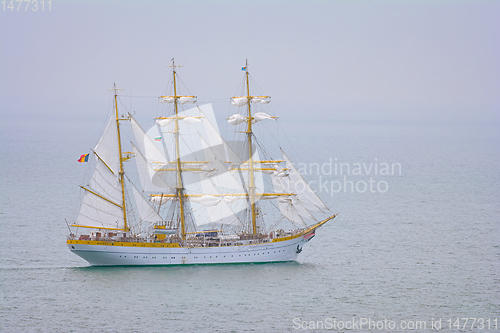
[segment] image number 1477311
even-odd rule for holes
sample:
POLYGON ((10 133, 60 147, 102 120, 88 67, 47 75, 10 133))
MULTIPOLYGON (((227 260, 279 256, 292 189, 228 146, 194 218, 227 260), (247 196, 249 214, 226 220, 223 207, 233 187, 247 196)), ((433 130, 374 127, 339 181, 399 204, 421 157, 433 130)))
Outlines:
POLYGON ((1 2, 3 11, 51 11, 51 0, 40 0, 42 1, 36 0, 2 0, 1 2))

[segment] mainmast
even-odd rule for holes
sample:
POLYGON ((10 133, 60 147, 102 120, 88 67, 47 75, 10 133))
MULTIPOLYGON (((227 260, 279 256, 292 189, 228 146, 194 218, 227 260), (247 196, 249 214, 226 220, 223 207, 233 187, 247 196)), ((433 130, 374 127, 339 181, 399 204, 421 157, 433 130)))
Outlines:
POLYGON ((116 89, 116 83, 114 83, 114 87, 113 89, 114 93, 115 111, 115 116, 117 128, 118 147, 119 153, 119 178, 121 186, 122 202, 122 207, 124 222, 124 230, 129 231, 127 223, 126 205, 125 200, 124 176, 123 161, 120 132, 120 120, 118 112, 117 103, 117 91, 122 89, 116 89))
POLYGON ((254 171, 253 161, 252 140, 252 124, 251 103, 251 99, 249 85, 249 80, 248 61, 246 61, 245 67, 246 75, 247 97, 248 112, 247 131, 246 130, 248 143, 249 163, 250 192, 251 213, 252 223, 252 233, 255 235, 257 232, 256 217, 255 190, 254 171))
POLYGON ((173 57, 172 60, 173 77, 174 93, 175 117, 175 126, 174 131, 176 148, 175 149, 176 153, 177 177, 177 192, 176 194, 178 198, 180 207, 181 230, 181 234, 182 240, 186 240, 185 214, 184 211, 184 189, 182 181, 182 173, 180 157, 180 150, 179 139, 180 133, 179 128, 178 103, 178 99, 176 87, 176 66, 173 57))

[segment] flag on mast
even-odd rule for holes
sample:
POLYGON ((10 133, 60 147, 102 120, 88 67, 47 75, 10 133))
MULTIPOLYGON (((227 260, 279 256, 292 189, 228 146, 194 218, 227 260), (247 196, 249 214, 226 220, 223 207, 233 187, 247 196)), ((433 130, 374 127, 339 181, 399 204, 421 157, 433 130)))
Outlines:
POLYGON ((82 163, 87 162, 88 162, 89 156, 88 152, 87 154, 85 154, 81 155, 79 159, 78 158, 78 162, 82 163))

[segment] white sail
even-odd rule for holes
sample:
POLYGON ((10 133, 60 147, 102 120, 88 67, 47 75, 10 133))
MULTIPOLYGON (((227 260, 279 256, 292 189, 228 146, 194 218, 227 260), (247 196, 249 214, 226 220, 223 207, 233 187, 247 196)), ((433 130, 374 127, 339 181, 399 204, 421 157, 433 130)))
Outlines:
POLYGON ((74 224, 89 227, 116 228, 120 229, 124 228, 123 205, 121 186, 118 178, 119 166, 119 156, 117 126, 115 118, 112 116, 100 140, 94 149, 95 163, 95 167, 91 178, 88 187, 84 187, 85 191, 81 209, 74 224))
POLYGON ((187 124, 193 124, 201 122, 202 120, 198 118, 192 117, 187 117, 182 120, 187 124))
POLYGON ((179 97, 178 98, 178 102, 181 104, 189 103, 192 104, 196 103, 197 98, 194 96, 181 96, 179 97))
POLYGON ((106 164, 116 175, 119 171, 119 155, 118 144, 117 125, 115 117, 111 117, 103 135, 98 143, 94 149, 94 151, 106 164))
MULTIPOLYGON (((178 103, 183 104, 188 103, 195 104, 197 99, 196 96, 177 96, 177 99, 178 103)), ((161 96, 159 99, 160 103, 174 103, 176 98, 175 96, 161 96)))
MULTIPOLYGON (((296 224, 301 226, 305 226, 305 223, 300 212, 303 211, 303 207, 300 207, 300 204, 294 205, 292 202, 292 198, 284 196, 279 196, 277 199, 278 207, 282 215, 289 220, 296 224)), ((278 177, 277 174, 271 175, 273 185, 276 193, 289 193, 284 183, 289 179, 286 177, 278 177)), ((310 213, 307 212, 306 216, 310 217, 310 213)))
POLYGON ((230 104, 235 106, 240 107, 248 103, 248 98, 246 97, 234 97, 230 99, 230 104))
POLYGON ((112 201, 121 205, 122 199, 121 185, 117 176, 117 175, 110 171, 110 170, 100 159, 96 158, 96 163, 94 171, 91 178, 89 182, 89 188, 93 191, 106 198, 112 201))
POLYGON ((256 123, 262 120, 270 119, 274 118, 272 116, 266 113, 262 112, 257 112, 259 113, 255 113, 253 116, 254 119, 253 122, 256 123))
MULTIPOLYGON (((292 210, 297 213, 303 218, 306 218, 312 220, 316 220, 314 216, 310 213, 304 204, 299 198, 297 194, 293 194, 292 196, 279 198, 278 199, 280 202, 287 205, 287 209, 292 210)), ((283 188, 285 193, 294 193, 294 189, 291 180, 289 176, 280 179, 283 188)))
MULTIPOLYGON (((169 163, 168 159, 162 150, 161 141, 157 144, 152 140, 150 136, 162 138, 162 137, 155 124, 155 126, 148 130, 149 135, 143 130, 134 118, 130 115, 131 124, 136 141, 139 147, 137 147, 140 154, 146 160, 147 168, 151 182, 155 186, 173 188, 177 187, 176 164, 174 163, 169 163)), ((136 162, 142 165, 138 167, 144 168, 139 173, 146 171, 145 170, 141 160, 136 162)), ((144 186, 143 190, 149 191, 149 187, 144 180, 144 186)))
POLYGON ((207 209, 210 222, 216 222, 228 224, 241 225, 241 221, 236 216, 237 213, 246 209, 247 205, 246 197, 241 195, 245 193, 243 186, 234 177, 227 169, 223 163, 218 159, 208 143, 200 136, 200 141, 204 149, 206 159, 210 161, 216 171, 209 174, 204 174, 200 175, 202 179, 201 184, 203 193, 211 193, 226 194, 226 196, 220 196, 214 206, 207 209))
POLYGON ((145 133, 144 142, 144 151, 146 159, 153 160, 159 162, 170 161, 168 151, 165 151, 164 147, 162 143, 162 135, 159 130, 158 126, 154 125, 145 133))
MULTIPOLYGON (((248 104, 248 97, 246 96, 243 96, 239 97, 232 97, 230 100, 230 104, 239 107, 243 106, 247 104, 248 104)), ((250 98, 251 103, 268 104, 270 103, 270 96, 254 96, 250 98)))
MULTIPOLYGON (((95 156, 96 163, 94 171, 90 180, 88 188, 84 186, 85 192, 80 211, 75 221, 75 225, 90 227, 124 229, 124 220, 122 207, 122 203, 121 185, 116 175, 100 159, 95 156)), ((100 151, 106 157, 105 146, 101 145, 100 151)))
MULTIPOLYGON (((189 195, 187 199, 191 204, 195 225, 203 225, 209 223, 217 223, 241 225, 234 210, 245 209, 245 200, 237 200, 243 202, 243 206, 231 199, 226 200, 222 194, 245 193, 244 187, 229 173, 224 161, 231 154, 229 149, 220 135, 215 121, 215 117, 211 104, 207 104, 182 111, 176 116, 171 117, 174 121, 164 122, 157 120, 163 134, 163 138, 167 140, 166 144, 175 142, 175 117, 178 119, 179 142, 178 152, 182 167, 182 179, 185 193, 189 195)), ((155 201, 168 202, 170 198, 153 197, 155 201)), ((176 147, 171 145, 170 151, 176 151, 176 147)))
POLYGON ((242 226, 241 222, 224 198, 206 195, 202 197, 192 197, 189 199, 192 209, 194 221, 199 226, 211 223, 224 224, 229 225, 242 226))
POLYGON ((251 99, 252 104, 253 103, 268 104, 270 103, 270 97, 268 96, 256 96, 251 99))
POLYGON ((166 118, 168 119, 156 119, 156 123, 161 127, 163 126, 164 127, 168 126, 174 119, 170 118, 166 118))
POLYGON ((235 126, 245 122, 246 120, 246 119, 243 115, 239 114, 235 114, 228 118, 228 123, 231 125, 235 126))
POLYGON ((309 185, 303 178, 285 153, 283 151, 283 157, 286 163, 286 167, 289 169, 290 185, 291 189, 296 195, 298 200, 306 207, 311 210, 318 211, 327 210, 326 205, 322 201, 314 192, 309 185))
MULTIPOLYGON (((252 159, 253 163, 252 163, 254 171, 253 172, 253 178, 255 190, 255 193, 264 193, 264 181, 262 169, 262 165, 260 162, 259 153, 257 149, 254 149, 252 159)), ((248 159, 242 163, 239 167, 238 172, 241 172, 242 177, 246 188, 250 189, 251 185, 250 172, 249 173, 250 167, 250 160, 248 159)), ((256 199, 257 200, 261 197, 257 196, 256 199)))
POLYGON ((205 141, 201 135, 200 135, 199 139, 202 145, 205 158, 205 160, 211 162, 205 166, 211 171, 205 173, 205 177, 209 178, 216 187, 220 189, 225 189, 223 193, 228 193, 229 190, 231 194, 232 193, 243 193, 244 189, 242 185, 228 170, 228 169, 221 159, 222 156, 217 156, 217 152, 222 155, 225 151, 220 151, 216 152, 214 148, 219 148, 219 145, 214 146, 209 144, 205 141))
POLYGON ((124 225, 123 210, 119 207, 97 196, 90 192, 86 191, 85 192, 84 196, 79 214, 76 219, 74 225, 79 226, 102 228, 123 229, 124 225))
POLYGON ((131 144, 135 155, 135 159, 140 182, 142 190, 146 192, 163 192, 172 193, 169 191, 175 183, 174 183, 169 186, 166 181, 162 177, 162 173, 156 172, 151 164, 147 162, 145 158, 135 145, 131 144))
POLYGON ((164 96, 159 98, 160 103, 174 103, 175 101, 175 97, 173 96, 164 96))
MULTIPOLYGON (((153 141, 147 134, 133 117, 129 115, 132 128, 139 150, 146 158, 149 161, 153 161, 162 163, 167 164, 168 162, 167 156, 165 154, 153 141)), ((149 134, 154 137, 159 137, 160 142, 161 144, 161 135, 156 126, 151 127, 148 131, 149 134)))
POLYGON ((164 223, 163 219, 159 215, 137 189, 135 186, 131 185, 132 191, 134 195, 135 201, 138 211, 139 217, 141 222, 147 222, 148 224, 159 223, 164 223))
POLYGON ((189 197, 189 201, 200 205, 193 205, 195 208, 194 220, 197 225, 203 225, 209 223, 231 224, 241 226, 241 222, 237 217, 233 207, 239 211, 245 209, 246 201, 242 200, 235 202, 228 203, 222 194, 225 193, 233 193, 240 194, 244 193, 243 187, 235 180, 231 174, 227 172, 219 173, 217 168, 223 168, 222 163, 216 159, 209 146, 204 139, 200 137, 199 139, 202 146, 205 160, 210 161, 211 171, 207 172, 191 173, 184 173, 184 186, 187 194, 201 194, 201 196, 193 196, 189 197))

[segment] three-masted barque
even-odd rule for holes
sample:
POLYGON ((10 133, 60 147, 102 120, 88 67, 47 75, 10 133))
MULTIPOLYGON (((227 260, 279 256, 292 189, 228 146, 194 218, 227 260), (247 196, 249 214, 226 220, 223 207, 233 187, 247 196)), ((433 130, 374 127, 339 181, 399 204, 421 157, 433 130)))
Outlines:
POLYGON ((82 201, 80 210, 71 225, 67 245, 71 251, 95 266, 130 265, 163 265, 272 262, 295 261, 304 244, 313 238, 317 229, 335 217, 310 187, 284 152, 279 159, 272 158, 254 134, 254 125, 277 118, 260 110, 271 101, 269 96, 251 95, 248 66, 242 68, 245 72, 242 96, 230 97, 230 103, 238 108, 238 112, 227 119, 243 139, 232 141, 224 140, 219 132, 211 104, 198 105, 196 96, 178 94, 176 66, 172 58, 172 95, 159 97, 159 102, 168 105, 165 116, 155 118, 154 125, 146 132, 131 114, 121 116, 118 110, 118 89, 114 88, 114 112, 101 138, 89 155, 88 161, 93 171, 87 184, 82 186, 82 201), (125 125, 132 131, 131 142, 124 143, 122 132, 125 125), (328 216, 319 221, 311 212, 328 216), (125 143, 131 151, 124 151, 125 143))

